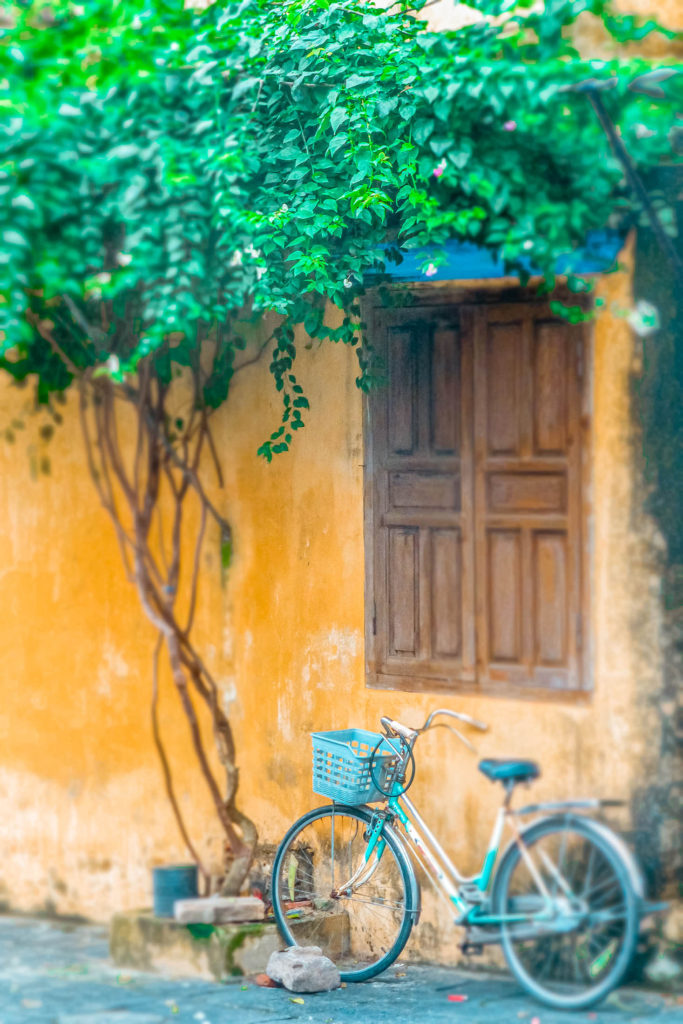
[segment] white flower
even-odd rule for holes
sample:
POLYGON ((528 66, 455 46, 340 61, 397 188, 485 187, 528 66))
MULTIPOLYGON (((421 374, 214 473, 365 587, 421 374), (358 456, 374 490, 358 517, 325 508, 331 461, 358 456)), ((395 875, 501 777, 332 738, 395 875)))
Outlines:
POLYGON ((660 320, 658 311, 656 307, 650 303, 644 300, 640 300, 632 310, 628 313, 627 318, 629 324, 637 335, 641 337, 645 337, 655 332, 660 327, 660 320))
POLYGON ((434 276, 437 273, 438 269, 433 263, 430 263, 424 271, 424 274, 428 277, 434 276))
POLYGON ((230 260, 230 264, 229 265, 234 267, 242 265, 243 252, 239 250, 235 250, 230 260))
POLYGON ((523 243, 522 249, 526 250, 530 250, 533 246, 533 241, 528 239, 523 243))
POLYGON ((275 221, 283 215, 289 211, 289 207, 287 203, 283 203, 280 208, 268 217, 269 222, 273 223, 275 221))
POLYGON ((109 356, 106 362, 107 369, 114 373, 118 373, 120 366, 120 361, 118 356, 114 354, 109 356))
POLYGON ((124 267, 129 265, 134 257, 130 254, 121 252, 116 255, 116 260, 119 265, 124 267))

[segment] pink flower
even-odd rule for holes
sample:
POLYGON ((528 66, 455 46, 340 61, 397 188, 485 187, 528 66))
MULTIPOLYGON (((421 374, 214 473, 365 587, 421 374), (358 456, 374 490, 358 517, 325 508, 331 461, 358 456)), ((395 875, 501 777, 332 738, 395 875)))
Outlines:
POLYGON ((514 131, 517 129, 517 125, 516 121, 512 120, 507 120, 503 125, 503 129, 506 131, 514 131))
POLYGON ((424 272, 427 277, 434 276, 437 272, 437 267, 432 263, 430 263, 424 272))
POLYGON ((434 169, 433 172, 433 176, 437 179, 442 176, 446 168, 446 161, 444 157, 434 169))

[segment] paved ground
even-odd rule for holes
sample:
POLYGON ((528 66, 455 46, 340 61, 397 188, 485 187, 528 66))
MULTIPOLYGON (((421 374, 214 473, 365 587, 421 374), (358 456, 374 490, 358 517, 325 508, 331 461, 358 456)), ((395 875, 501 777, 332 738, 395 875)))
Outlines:
POLYGON ((318 1024, 533 1024, 628 1024, 633 1021, 683 1024, 683 1006, 671 998, 643 992, 621 990, 592 1013, 560 1013, 545 1009, 523 995, 512 981, 429 967, 391 968, 381 979, 324 994, 295 997, 281 989, 261 989, 251 984, 236 982, 225 987, 197 980, 181 981, 154 975, 115 970, 108 962, 106 930, 95 926, 75 926, 24 919, 0 918, 0 1024, 231 1024, 275 1024, 289 1020, 318 1024), (450 1001, 448 995, 467 995, 465 1002, 450 1001), (292 1002, 292 998, 303 998, 303 1003, 292 1002))

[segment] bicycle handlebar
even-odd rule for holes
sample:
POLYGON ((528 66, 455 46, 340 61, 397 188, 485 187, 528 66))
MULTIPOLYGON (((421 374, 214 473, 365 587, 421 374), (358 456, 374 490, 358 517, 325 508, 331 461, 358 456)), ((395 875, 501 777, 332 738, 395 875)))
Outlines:
POLYGON ((420 732, 427 731, 431 726, 432 719, 438 715, 444 715, 453 717, 481 731, 488 731, 488 725, 466 714, 457 712, 447 709, 437 709, 430 714, 420 732))
POLYGON ((382 725, 389 734, 393 733, 412 744, 422 730, 417 730, 413 729, 387 717, 382 717, 380 721, 382 725))
MULTIPOLYGON (((402 738, 412 747, 418 736, 433 727, 432 722, 437 715, 444 715, 455 718, 481 731, 488 731, 488 725, 466 714, 453 711, 449 709, 436 709, 427 718, 421 728, 415 729, 387 717, 382 717, 380 721, 388 735, 395 735, 402 738)), ((464 744, 474 751, 472 744, 457 730, 443 723, 436 723, 450 729, 464 744)))

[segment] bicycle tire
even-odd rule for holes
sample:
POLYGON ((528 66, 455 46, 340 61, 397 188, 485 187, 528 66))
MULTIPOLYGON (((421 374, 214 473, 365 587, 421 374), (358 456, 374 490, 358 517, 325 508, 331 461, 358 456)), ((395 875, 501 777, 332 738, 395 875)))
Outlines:
MULTIPOLYGON (((501 924, 502 946, 508 964, 517 981, 538 1000, 556 1009, 585 1009, 598 1003, 620 983, 635 953, 639 922, 639 901, 632 882, 632 866, 622 852, 620 840, 605 826, 579 815, 563 815, 545 819, 532 825, 521 834, 533 859, 534 847, 553 837, 559 840, 565 863, 556 864, 563 878, 567 878, 574 896, 584 864, 587 877, 575 907, 583 900, 582 925, 570 931, 545 935, 529 940, 514 939, 515 924, 501 924), (572 971, 572 979, 552 981, 542 976, 549 974, 551 966, 572 971), (534 975, 531 964, 543 964, 540 977, 534 975), (598 929, 594 936, 589 929, 594 927, 598 929)), ((496 914, 512 913, 524 907, 524 870, 531 877, 517 844, 512 842, 503 856, 492 886, 491 904, 496 914), (515 874, 519 888, 515 896, 515 874)), ((555 885, 554 898, 564 899, 551 872, 544 878, 549 887, 555 885)), ((536 886, 536 900, 542 901, 536 886)), ((553 843, 545 842, 546 847, 553 848, 553 843)))
POLYGON ((278 929, 288 946, 315 944, 338 965, 342 982, 360 982, 376 976, 392 964, 400 954, 409 938, 419 906, 419 888, 412 865, 394 830, 385 823, 382 836, 387 842, 376 873, 381 872, 387 884, 400 885, 401 892, 390 902, 385 897, 369 895, 375 890, 363 888, 363 898, 331 897, 330 879, 339 882, 342 873, 347 880, 359 862, 373 816, 371 808, 333 804, 317 808, 304 815, 292 825, 279 845, 273 864, 271 883, 271 900, 278 929), (310 899, 313 904, 308 921, 304 910, 298 928, 287 915, 286 896, 310 899), (320 853, 334 824, 335 829, 335 850, 339 851, 337 863, 330 869, 320 853), (306 878, 304 884, 296 882, 297 856, 301 856, 308 849, 310 879, 306 878), (349 924, 332 922, 326 933, 325 921, 344 910, 349 924), (339 928, 348 929, 349 948, 340 947, 339 928), (375 925, 385 929, 387 939, 380 933, 375 925), (370 907, 374 911, 375 921, 370 920, 370 907), (292 855, 294 859, 294 882, 292 882, 292 855), (388 911, 380 919, 376 920, 381 911, 388 911), (350 949, 352 941, 360 948, 350 949), (370 932, 374 928, 377 938, 370 932))

